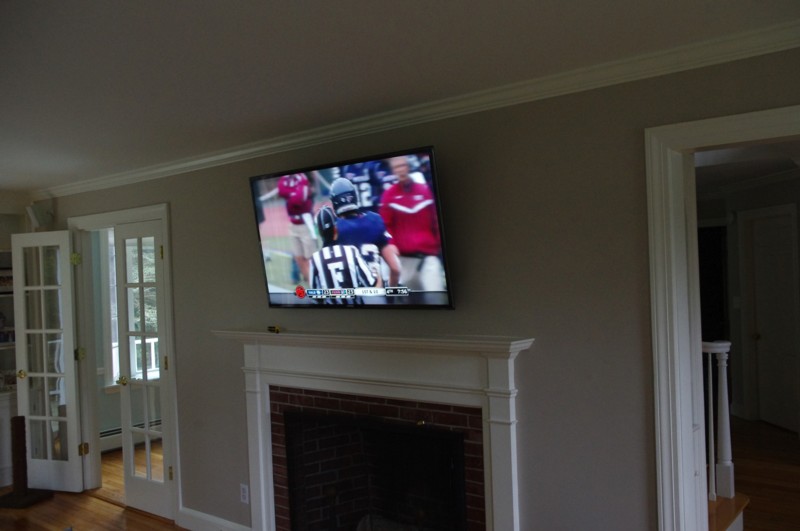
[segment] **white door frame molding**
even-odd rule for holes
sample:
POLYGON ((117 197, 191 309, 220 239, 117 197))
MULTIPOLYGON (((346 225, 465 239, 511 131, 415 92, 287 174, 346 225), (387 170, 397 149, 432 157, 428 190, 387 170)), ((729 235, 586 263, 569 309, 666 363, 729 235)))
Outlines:
MULTIPOLYGON (((73 242, 76 250, 81 250, 81 238, 77 235, 83 231, 91 231, 114 227, 120 225, 150 221, 158 221, 162 229, 162 241, 166 251, 163 284, 163 292, 169 294, 164 301, 164 314, 166 321, 163 332, 165 337, 166 351, 171 353, 170 370, 162 372, 162 378, 169 378, 172 393, 169 397, 169 403, 161 406, 168 407, 172 423, 171 431, 173 440, 171 446, 173 473, 171 500, 174 510, 174 517, 179 518, 179 511, 182 507, 182 496, 178 432, 176 373, 177 361, 174 353, 173 326, 171 264, 170 220, 168 203, 152 205, 116 211, 72 217, 67 220, 69 229, 73 236, 73 242)), ((81 418, 85 419, 83 436, 97 452, 90 452, 89 457, 85 462, 84 473, 86 488, 100 487, 101 470, 99 434, 96 425, 96 406, 94 402, 96 394, 96 366, 95 353, 89 352, 89 363, 83 365, 81 377, 86 387, 81 398, 81 418)), ((90 281, 78 275, 76 286, 76 297, 86 299, 90 294, 90 281)), ((88 328, 89 315, 82 315, 79 336, 88 336, 91 332, 88 328)))
POLYGON ((707 506, 702 394, 702 378, 698 272, 696 235, 697 230, 693 152, 738 144, 780 139, 800 135, 800 105, 783 108, 652 128, 645 131, 646 162, 649 226, 652 338, 654 361, 654 388, 659 529, 665 531, 707 530, 707 506))

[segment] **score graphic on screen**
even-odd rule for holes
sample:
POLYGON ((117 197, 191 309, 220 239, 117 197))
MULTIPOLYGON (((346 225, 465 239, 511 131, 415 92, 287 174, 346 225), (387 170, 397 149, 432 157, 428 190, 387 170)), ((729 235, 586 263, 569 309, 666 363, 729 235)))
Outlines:
POLYGON ((384 290, 386 296, 409 296, 410 292, 409 288, 405 287, 389 287, 384 290))
POLYGON ((411 291, 408 287, 369 288, 331 289, 306 289, 301 292, 302 287, 298 286, 296 296, 302 298, 307 296, 312 299, 347 298, 362 297, 372 297, 385 296, 406 297, 410 295, 411 291))

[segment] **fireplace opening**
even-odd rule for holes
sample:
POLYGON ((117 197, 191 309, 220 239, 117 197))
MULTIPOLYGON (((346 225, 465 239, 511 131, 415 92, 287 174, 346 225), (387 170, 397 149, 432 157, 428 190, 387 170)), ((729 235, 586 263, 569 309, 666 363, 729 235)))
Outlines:
POLYGON ((341 530, 368 531, 382 529, 402 531, 462 531, 467 529, 464 453, 464 434, 427 425, 391 422, 375 417, 296 411, 284 411, 291 530, 341 530))

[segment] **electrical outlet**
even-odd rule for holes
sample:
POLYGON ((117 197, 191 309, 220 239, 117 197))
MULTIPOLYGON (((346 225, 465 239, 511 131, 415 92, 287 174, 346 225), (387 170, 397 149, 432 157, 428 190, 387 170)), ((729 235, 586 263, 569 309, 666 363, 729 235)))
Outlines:
POLYGON ((245 484, 240 484, 240 501, 245 504, 249 504, 249 486, 245 484))

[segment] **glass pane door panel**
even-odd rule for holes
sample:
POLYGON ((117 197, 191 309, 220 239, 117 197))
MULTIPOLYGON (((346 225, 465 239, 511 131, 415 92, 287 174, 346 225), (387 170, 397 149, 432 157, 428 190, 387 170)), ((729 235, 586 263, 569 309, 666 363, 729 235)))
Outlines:
POLYGON ((39 373, 44 372, 44 334, 27 334, 27 350, 28 372, 31 373, 39 373))
POLYGON ((142 240, 142 255, 143 277, 143 282, 148 283, 156 282, 155 259, 155 237, 144 237, 142 240))
POLYGON ((137 332, 141 331, 141 310, 140 289, 137 287, 130 287, 127 289, 128 305, 128 329, 132 332, 137 332))
POLYGON ((45 321, 43 326, 47 329, 57 329, 61 328, 61 291, 58 289, 48 289, 43 291, 44 315, 45 321))
POLYGON ((149 333, 155 333, 158 331, 157 320, 157 292, 156 287, 146 287, 144 290, 145 331, 149 333))
POLYGON ((47 372, 62 373, 65 371, 65 364, 62 340, 62 334, 46 334, 47 344, 47 372))
POLYGON ((155 439, 153 438, 150 439, 150 476, 153 481, 162 482, 164 481, 164 471, 163 454, 161 450, 161 442, 160 437, 155 439))
POLYGON ((40 420, 32 420, 29 422, 30 436, 30 443, 31 447, 28 451, 33 459, 48 460, 47 450, 48 448, 47 439, 47 422, 40 420))
POLYGON ((144 354, 146 350, 146 346, 142 337, 129 337, 129 345, 131 357, 131 378, 142 378, 142 373, 144 370, 144 354))
POLYGON ((140 278, 139 271, 139 248, 137 239, 125 239, 126 257, 125 263, 126 271, 126 282, 131 283, 138 283, 140 278))
POLYGON ((134 468, 133 475, 142 478, 147 478, 147 472, 148 464, 147 459, 149 452, 148 445, 149 447, 148 441, 137 443, 135 447, 134 468))
POLYGON ((28 396, 29 402, 29 412, 31 416, 42 416, 46 415, 46 404, 47 404, 45 388, 45 378, 36 376, 29 376, 28 396))
POLYGON ((27 327, 30 329, 41 329, 43 324, 42 313, 42 292, 39 290, 26 291, 25 297, 26 301, 26 317, 27 327))
POLYGON ((164 468, 162 446, 160 437, 153 437, 146 434, 144 442, 137 444, 135 449, 134 468, 134 475, 142 478, 146 478, 152 481, 160 483, 164 481, 164 468))
POLYGON ((151 386, 148 388, 149 414, 149 428, 156 433, 161 433, 161 418, 162 420, 161 411, 160 387, 156 386, 151 386))
POLYGON ((43 257, 42 264, 43 285, 50 286, 61 286, 60 273, 60 249, 56 246, 47 246, 42 248, 42 253, 43 257))
POLYGON ((50 406, 49 413, 51 417, 58 417, 62 418, 66 417, 66 391, 64 378, 48 378, 48 394, 50 406))
POLYGON ((27 247, 23 249, 24 263, 24 284, 26 287, 41 286, 40 264, 39 255, 39 248, 35 247, 27 247))
POLYGON ((69 443, 67 423, 62 421, 52 421, 49 423, 51 431, 51 459, 58 461, 67 461, 69 457, 68 453, 69 443))
POLYGON ((144 363, 146 368, 145 379, 149 381, 154 381, 160 379, 160 361, 158 343, 158 338, 148 338, 146 341, 146 350, 144 354, 144 363))
POLYGON ((131 407, 131 428, 142 429, 145 425, 145 404, 144 387, 141 385, 137 385, 132 383, 128 386, 130 387, 131 407))

